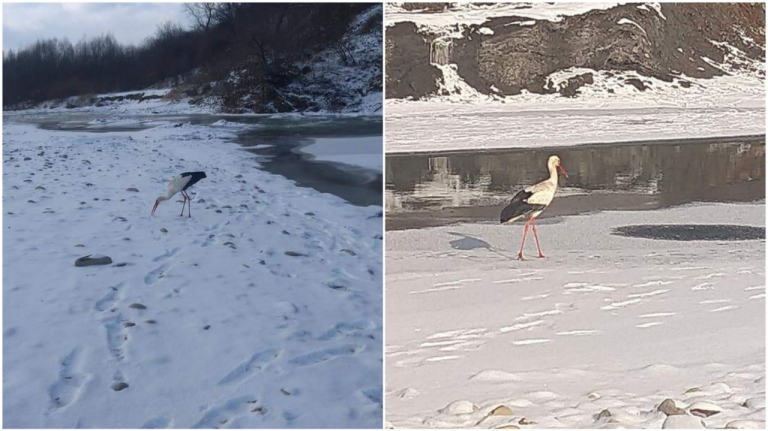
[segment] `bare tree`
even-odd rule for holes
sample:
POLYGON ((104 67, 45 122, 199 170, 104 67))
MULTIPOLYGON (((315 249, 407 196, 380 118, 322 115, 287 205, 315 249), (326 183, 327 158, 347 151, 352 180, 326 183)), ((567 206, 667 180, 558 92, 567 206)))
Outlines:
POLYGON ((184 3, 183 7, 187 13, 193 20, 197 28, 205 32, 207 32, 214 23, 218 7, 216 3, 184 3))

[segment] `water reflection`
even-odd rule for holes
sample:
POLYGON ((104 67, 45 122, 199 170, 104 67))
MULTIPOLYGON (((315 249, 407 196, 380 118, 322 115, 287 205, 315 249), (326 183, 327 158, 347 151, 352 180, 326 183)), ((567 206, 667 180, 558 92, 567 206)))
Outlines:
POLYGON ((459 212, 463 208, 485 217, 494 211, 478 211, 478 208, 499 206, 505 203, 517 189, 547 178, 546 161, 551 154, 559 155, 570 175, 570 179, 561 178, 560 196, 593 196, 588 199, 560 199, 559 208, 562 214, 596 210, 625 209, 632 206, 631 201, 644 208, 658 208, 695 201, 745 202, 764 199, 765 137, 753 137, 681 141, 670 143, 607 144, 543 149, 516 149, 477 153, 389 155, 386 161, 386 208, 396 224, 397 216, 417 212, 459 212), (618 196, 608 197, 612 194, 625 195, 624 200, 618 196))

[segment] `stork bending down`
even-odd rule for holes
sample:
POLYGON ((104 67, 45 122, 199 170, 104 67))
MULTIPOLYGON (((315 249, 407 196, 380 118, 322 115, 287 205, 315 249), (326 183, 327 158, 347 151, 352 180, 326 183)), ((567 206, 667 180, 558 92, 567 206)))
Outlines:
POLYGON ((164 196, 159 196, 156 200, 150 215, 154 214, 160 202, 171 199, 176 193, 181 193, 184 199, 182 210, 180 216, 183 216, 183 211, 188 201, 189 203, 189 216, 191 219, 191 199, 185 191, 190 187, 206 177, 205 172, 185 172, 178 176, 174 177, 169 181, 167 194, 164 196))
POLYGON ((500 218, 501 224, 510 224, 525 217, 530 216, 529 220, 525 224, 520 250, 518 254, 518 260, 524 260, 523 253, 527 232, 530 224, 532 228, 540 258, 544 258, 539 242, 535 220, 549 205, 552 201, 558 186, 558 171, 568 178, 568 174, 562 166, 559 156, 554 155, 549 157, 548 162, 548 167, 550 174, 549 178, 532 186, 527 187, 514 195, 509 204, 502 211, 500 218))

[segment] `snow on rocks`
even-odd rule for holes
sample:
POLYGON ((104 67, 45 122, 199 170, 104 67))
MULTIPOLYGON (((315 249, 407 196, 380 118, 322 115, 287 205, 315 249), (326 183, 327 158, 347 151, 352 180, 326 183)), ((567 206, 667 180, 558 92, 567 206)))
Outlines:
POLYGON ((382 423, 382 344, 381 228, 380 207, 358 207, 259 169, 258 160, 233 142, 230 128, 166 124, 144 130, 116 131, 45 131, 23 122, 23 113, 5 117, 3 136, 4 208, 4 239, 6 271, 4 275, 4 426, 20 428, 89 428, 190 427, 281 428, 289 427, 378 428, 382 423), (173 175, 204 169, 209 177, 191 190, 192 218, 178 216, 183 199, 177 195, 150 217, 151 206, 173 175), (124 267, 75 268, 72 264, 77 258, 96 251, 118 258, 124 267), (342 284, 345 289, 329 289, 328 282, 342 284), (36 204, 26 203, 34 191, 36 204))
POLYGON ((705 428, 704 424, 700 418, 694 416, 682 415, 675 415, 667 417, 662 425, 662 429, 701 429, 705 428))
POLYGON ((472 413, 479 409, 475 404, 469 401, 465 400, 458 400, 451 403, 444 408, 440 410, 441 413, 452 414, 452 415, 467 414, 472 413))
POLYGON ((707 417, 715 415, 722 412, 722 408, 715 404, 710 402, 702 401, 697 401, 689 406, 688 410, 692 415, 702 417, 707 417))

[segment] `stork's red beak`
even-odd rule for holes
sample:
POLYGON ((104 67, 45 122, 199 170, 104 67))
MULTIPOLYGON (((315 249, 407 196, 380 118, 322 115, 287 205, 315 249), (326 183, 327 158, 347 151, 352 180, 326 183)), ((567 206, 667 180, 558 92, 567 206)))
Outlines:
POLYGON ((567 178, 569 178, 569 176, 567 172, 562 166, 563 165, 558 165, 557 167, 560 173, 564 175, 567 178))
POLYGON ((154 205, 150 215, 153 215, 155 211, 159 204, 159 200, 158 202, 157 199, 154 205))

